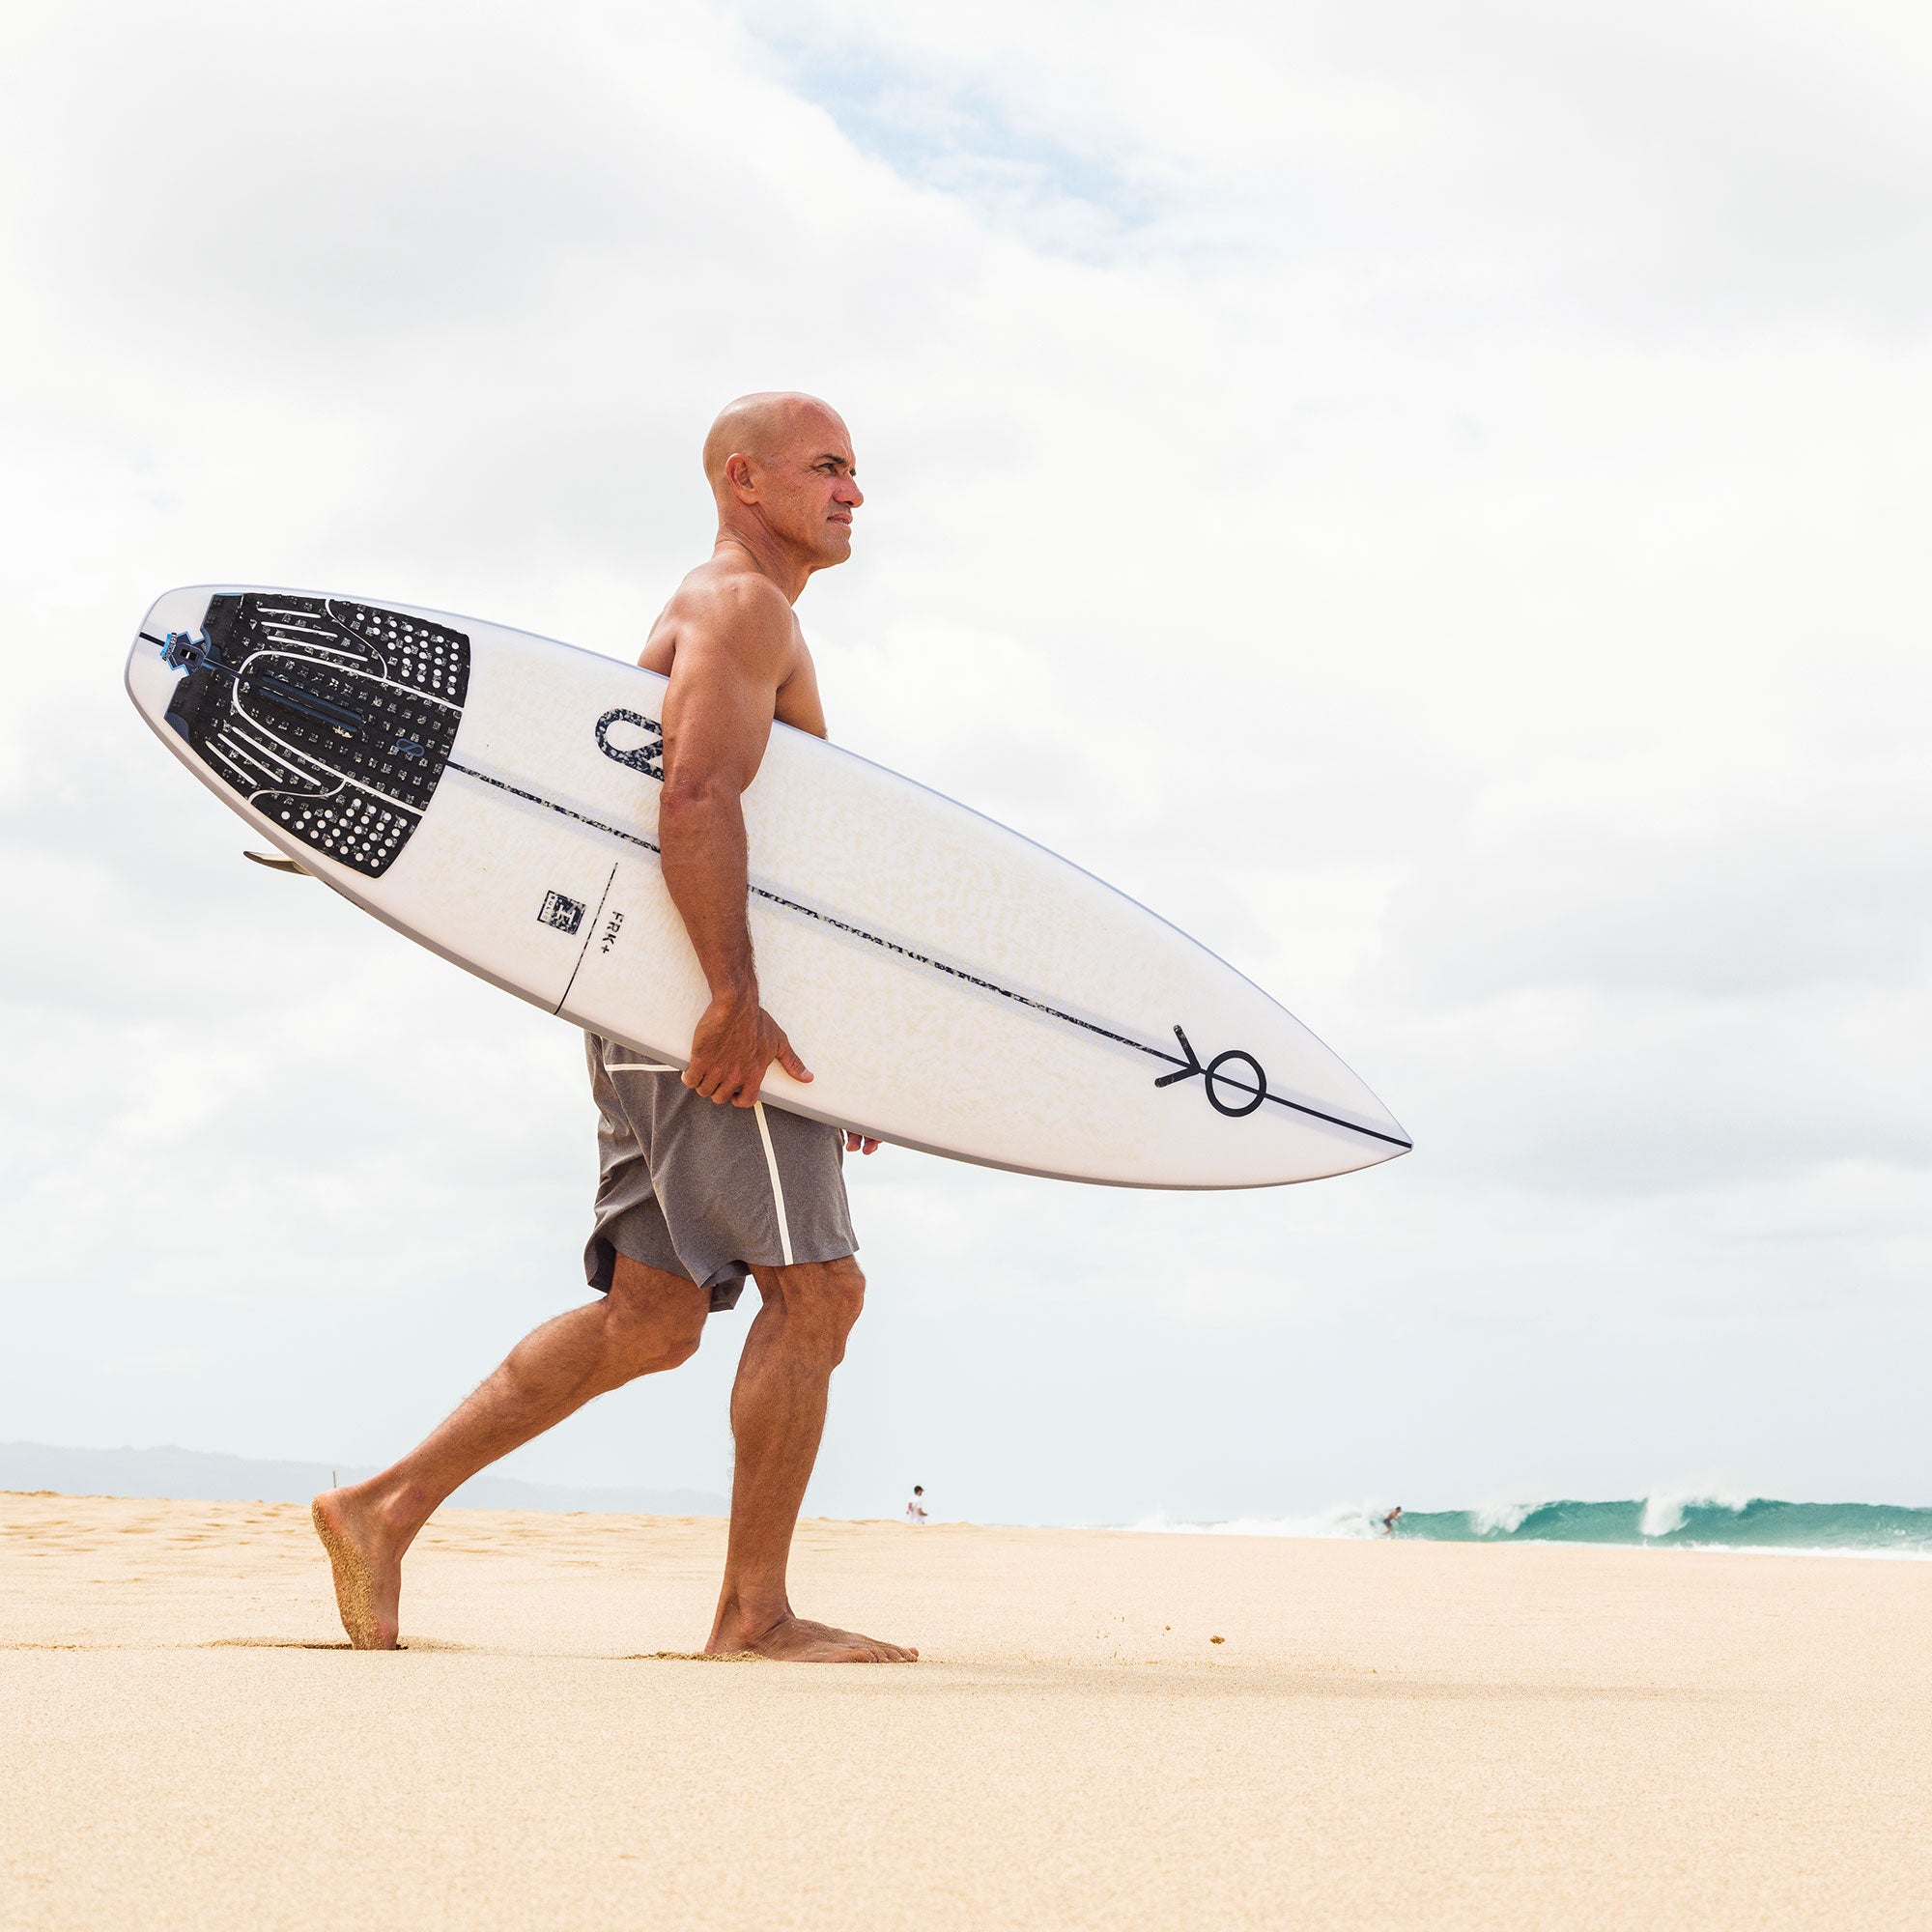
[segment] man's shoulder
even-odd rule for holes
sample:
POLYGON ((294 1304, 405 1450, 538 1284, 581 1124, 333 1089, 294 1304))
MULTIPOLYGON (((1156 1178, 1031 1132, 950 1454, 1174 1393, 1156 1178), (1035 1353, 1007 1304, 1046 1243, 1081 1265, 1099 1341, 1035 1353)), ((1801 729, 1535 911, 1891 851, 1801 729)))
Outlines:
POLYGON ((686 575, 672 602, 680 618, 733 629, 743 626, 781 628, 788 638, 795 623, 792 609, 779 586, 755 568, 736 560, 714 557, 686 575))
POLYGON ((734 663, 747 674, 782 683, 790 673, 800 645, 792 609, 777 586, 757 571, 716 558, 688 574, 661 615, 640 660, 648 668, 670 672, 679 661, 690 667, 734 663))

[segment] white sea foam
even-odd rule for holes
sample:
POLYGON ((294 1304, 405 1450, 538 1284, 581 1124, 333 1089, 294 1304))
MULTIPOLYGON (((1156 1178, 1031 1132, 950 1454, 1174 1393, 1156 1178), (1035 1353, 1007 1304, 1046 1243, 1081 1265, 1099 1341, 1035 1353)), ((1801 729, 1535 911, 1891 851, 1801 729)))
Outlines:
POLYGON ((1314 1516, 1272 1519, 1248 1518, 1209 1523, 1174 1521, 1160 1511, 1125 1526, 1134 1532, 1151 1533, 1333 1539, 1367 1539, 1381 1533, 1380 1520, 1392 1505, 1370 1501, 1337 1504, 1314 1516))
POLYGON ((1517 1501, 1486 1503, 1469 1512, 1472 1525, 1479 1535, 1513 1535, 1530 1516, 1546 1504, 1540 1500, 1525 1502, 1517 1501))
POLYGON ((1742 1513, 1751 1499, 1748 1495, 1727 1494, 1711 1486, 1692 1490, 1654 1491, 1644 1497, 1637 1532, 1644 1537, 1661 1537, 1673 1534, 1683 1526, 1687 1511, 1694 1507, 1723 1507, 1735 1514, 1742 1513))

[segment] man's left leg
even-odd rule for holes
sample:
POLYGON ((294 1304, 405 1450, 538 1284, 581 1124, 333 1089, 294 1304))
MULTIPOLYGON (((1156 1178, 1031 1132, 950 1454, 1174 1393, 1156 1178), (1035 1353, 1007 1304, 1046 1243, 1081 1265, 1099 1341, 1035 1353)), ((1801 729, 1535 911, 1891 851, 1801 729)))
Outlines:
POLYGON ((461 1483, 595 1398, 644 1375, 674 1368, 696 1350, 710 1296, 692 1281, 619 1255, 608 1294, 549 1321, 520 1343, 501 1365, 416 1449, 378 1476, 326 1492, 311 1506, 314 1523, 329 1555, 342 1620, 355 1648, 388 1649, 398 1642, 402 1559, 430 1516, 461 1483))
POLYGON ((916 1662, 918 1651, 797 1617, 788 1603, 786 1573, 792 1536, 822 1435, 830 1376, 843 1355, 845 1340, 863 1306, 865 1281, 857 1262, 849 1257, 825 1263, 753 1268, 763 1301, 746 1340, 730 1405, 736 1453, 725 1576, 708 1650, 714 1653, 753 1652, 782 1661, 853 1662, 916 1662))

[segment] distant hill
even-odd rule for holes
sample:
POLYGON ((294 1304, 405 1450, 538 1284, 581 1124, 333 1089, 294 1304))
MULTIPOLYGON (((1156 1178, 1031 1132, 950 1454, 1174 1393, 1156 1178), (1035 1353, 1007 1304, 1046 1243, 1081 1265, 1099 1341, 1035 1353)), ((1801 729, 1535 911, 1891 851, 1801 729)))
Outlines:
MULTIPOLYGON (((330 1483, 331 1469, 326 1464, 260 1460, 171 1447, 92 1449, 18 1442, 0 1444, 0 1491, 50 1491, 62 1493, 163 1498, 305 1502, 330 1483)), ((632 1488, 581 1488, 532 1483, 485 1473, 463 1486, 444 1507, 724 1517, 728 1514, 728 1498, 710 1492, 632 1488)), ((375 1471, 344 1464, 333 1472, 339 1481, 356 1480, 375 1471)))

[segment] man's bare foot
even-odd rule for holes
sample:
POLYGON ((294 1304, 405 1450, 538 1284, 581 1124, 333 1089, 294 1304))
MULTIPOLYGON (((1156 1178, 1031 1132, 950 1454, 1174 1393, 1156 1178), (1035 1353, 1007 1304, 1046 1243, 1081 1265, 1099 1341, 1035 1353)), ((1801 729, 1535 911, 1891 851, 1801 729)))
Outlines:
POLYGON ((341 1621, 354 1648, 360 1650, 395 1649, 398 1641, 402 1549, 374 1508, 358 1500, 353 1488, 341 1488, 317 1496, 312 1503, 312 1521, 330 1560, 341 1621))
POLYGON ((904 1647, 786 1614, 755 1631, 735 1620, 721 1625, 706 1647, 707 1655, 751 1653, 773 1661, 833 1662, 906 1662, 918 1661, 918 1649, 904 1647))

